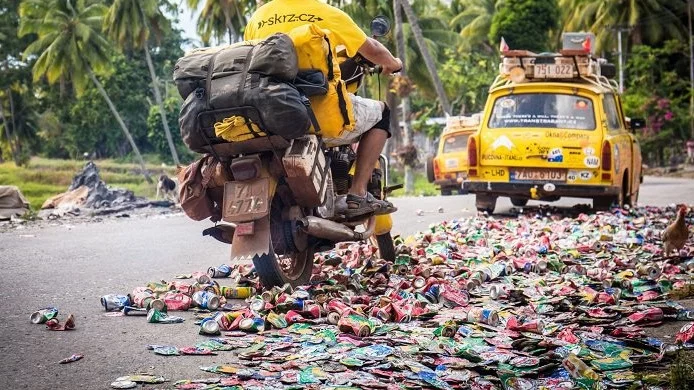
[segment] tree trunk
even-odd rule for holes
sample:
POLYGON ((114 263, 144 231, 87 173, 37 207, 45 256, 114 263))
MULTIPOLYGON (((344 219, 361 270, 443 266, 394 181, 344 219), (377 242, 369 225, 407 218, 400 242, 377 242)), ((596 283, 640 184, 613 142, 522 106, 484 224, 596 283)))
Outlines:
POLYGON ((133 138, 113 103, 100 82, 99 82, 90 66, 88 64, 87 67, 88 75, 106 102, 113 114, 130 144, 141 166, 142 172, 147 182, 152 184, 153 182, 146 168, 145 163, 139 150, 133 138))
POLYGON ((6 138, 11 150, 12 156, 16 166, 19 166, 19 162, 17 153, 12 142, 11 134, 9 128, 9 123, 5 115, 4 108, 0 100, 0 117, 2 120, 4 125, 5 133, 6 138))
POLYGON ((437 72, 436 65, 430 54, 423 37, 421 29, 418 22, 418 18, 414 12, 408 0, 395 0, 399 1, 409 21, 411 29, 431 77, 442 108, 446 115, 451 115, 451 109, 449 101, 437 72))
MULTIPOLYGON (((399 0, 393 0, 394 15, 396 31, 396 48, 397 56, 401 59, 403 66, 400 72, 402 77, 407 78, 406 55, 406 50, 402 22, 402 9, 399 4, 399 0)), ((402 146, 409 146, 412 142, 412 133, 410 123, 410 104, 409 97, 405 96, 401 98, 401 103, 403 130, 402 146)), ((414 191, 414 175, 412 165, 404 164, 404 189, 406 194, 412 194, 414 191)), ((399 130, 399 121, 396 123, 399 130)))
POLYGON ((145 42, 144 47, 145 56, 152 81, 152 87, 154 94, 156 103, 158 106, 165 133, 170 150, 173 161, 175 165, 179 165, 180 163, 172 136, 170 130, 166 115, 165 108, 159 87, 158 79, 152 61, 147 42, 145 42))
POLYGON ((19 141, 19 136, 17 131, 15 111, 14 102, 11 89, 7 89, 10 106, 10 113, 11 117, 12 129, 14 135, 13 140, 9 140, 11 146, 14 141, 14 148, 15 152, 14 153, 15 163, 18 167, 21 162, 21 145, 19 141))

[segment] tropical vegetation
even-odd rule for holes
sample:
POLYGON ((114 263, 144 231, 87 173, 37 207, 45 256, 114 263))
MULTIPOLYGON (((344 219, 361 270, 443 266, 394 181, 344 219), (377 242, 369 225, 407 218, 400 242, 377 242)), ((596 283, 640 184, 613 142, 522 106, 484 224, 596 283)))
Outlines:
MULTIPOLYGON (((263 1, 243 0, 0 0, 0 160, 24 164, 33 156, 49 158, 125 158, 144 166, 146 159, 172 163, 187 162, 196 157, 182 144, 176 116, 181 103, 171 80, 173 65, 185 50, 194 46, 177 26, 182 7, 197 15, 197 33, 203 46, 240 41, 249 16, 263 1)), ((689 37, 687 0, 399 0, 331 0, 367 31, 372 16, 384 15, 393 21, 397 4, 402 6, 403 53, 407 77, 396 78, 394 82, 368 80, 364 93, 387 100, 393 108, 402 100, 408 103, 406 122, 413 121, 413 128, 435 138, 441 127, 426 124, 426 119, 449 114, 469 114, 481 110, 486 98, 486 90, 497 72, 499 42, 502 37, 511 48, 550 51, 558 49, 563 31, 591 31, 597 35, 596 52, 616 64, 618 57, 618 38, 621 34, 624 63, 624 103, 628 114, 645 116, 648 125, 640 135, 645 153, 651 163, 667 161, 671 150, 692 137, 691 86, 689 82, 689 37)), ((392 33, 381 40, 396 53, 396 35, 392 33)), ((402 133, 396 130, 392 141, 393 151, 403 144, 402 133)), ((396 120, 403 110, 397 110, 393 114, 396 120)))

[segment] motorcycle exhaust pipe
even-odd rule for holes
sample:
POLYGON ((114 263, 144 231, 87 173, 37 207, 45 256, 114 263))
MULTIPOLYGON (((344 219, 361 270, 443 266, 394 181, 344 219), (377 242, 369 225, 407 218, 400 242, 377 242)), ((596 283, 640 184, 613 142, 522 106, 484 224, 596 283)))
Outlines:
POLYGON ((367 223, 366 231, 362 232, 357 232, 342 224, 325 219, 313 216, 308 216, 298 221, 300 226, 311 236, 328 240, 335 242, 354 241, 361 241, 367 239, 372 236, 375 230, 375 217, 370 217, 367 223))

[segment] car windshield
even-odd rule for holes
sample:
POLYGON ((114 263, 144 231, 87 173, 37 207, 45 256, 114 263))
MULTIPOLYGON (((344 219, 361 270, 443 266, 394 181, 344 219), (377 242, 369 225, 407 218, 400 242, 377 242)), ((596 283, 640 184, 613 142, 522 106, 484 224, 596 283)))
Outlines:
POLYGON ((592 101, 584 97, 573 95, 537 93, 530 94, 515 94, 500 97, 496 99, 489 122, 488 127, 492 129, 503 128, 550 128, 584 130, 594 130, 596 126, 592 101))
POLYGON ((449 153, 462 151, 466 150, 467 146, 467 142, 469 135, 461 135, 449 136, 444 139, 443 153, 449 153))

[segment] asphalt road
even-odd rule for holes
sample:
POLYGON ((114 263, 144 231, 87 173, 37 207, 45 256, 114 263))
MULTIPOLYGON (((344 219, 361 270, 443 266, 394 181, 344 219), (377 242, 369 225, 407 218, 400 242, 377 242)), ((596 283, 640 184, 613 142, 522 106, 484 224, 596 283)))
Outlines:
MULTIPOLYGON (((110 219, 94 223, 36 224, 0 234, 0 389, 106 389, 116 377, 140 371, 146 371, 174 380, 211 376, 200 370, 198 366, 228 363, 223 354, 213 357, 191 356, 169 357, 157 356, 144 348, 150 343, 182 346, 193 345, 201 339, 189 313, 183 313, 186 323, 173 325, 149 324, 141 317, 107 317, 101 309, 98 297, 110 293, 127 293, 151 280, 171 279, 174 274, 192 272, 225 262, 229 249, 211 239, 203 239, 199 232, 209 224, 192 222, 179 214, 157 216, 110 219), (50 332, 42 325, 31 325, 28 318, 32 311, 45 306, 58 306, 62 320, 70 313, 75 314, 77 329, 69 332, 50 332), (83 354, 85 359, 61 366, 58 361, 75 353, 83 354)), ((400 209, 395 216, 395 233, 412 234, 438 221, 472 215, 475 211, 473 195, 423 198, 398 198, 394 201, 400 209), (423 215, 417 215, 416 211, 422 209, 423 215), (443 206, 444 214, 436 211, 443 206)), ((642 187, 640 204, 663 206, 679 202, 694 203, 694 180, 688 180, 648 177, 642 187)), ((511 207, 509 200, 500 198, 496 212, 508 212, 511 207)), ((585 200, 565 199, 554 204, 561 207, 570 207, 585 200)))

